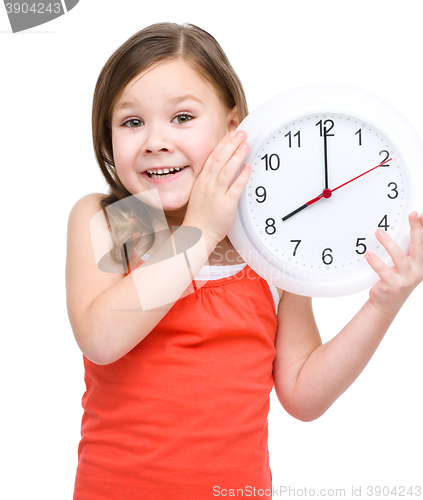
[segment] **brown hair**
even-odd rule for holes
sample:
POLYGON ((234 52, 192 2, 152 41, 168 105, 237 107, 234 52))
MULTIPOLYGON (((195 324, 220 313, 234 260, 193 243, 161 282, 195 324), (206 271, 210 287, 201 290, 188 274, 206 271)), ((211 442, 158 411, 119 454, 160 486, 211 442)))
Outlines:
MULTIPOLYGON (((113 109, 123 90, 129 82, 150 65, 170 59, 181 58, 191 64, 198 73, 210 83, 229 110, 236 106, 241 121, 248 115, 247 103, 242 85, 227 57, 218 43, 210 34, 198 27, 190 24, 179 25, 174 23, 158 23, 145 28, 132 36, 112 54, 104 66, 98 78, 94 93, 92 115, 92 129, 94 150, 97 161, 109 187, 109 192, 101 202, 103 208, 132 194, 123 186, 116 172, 113 155, 112 143, 111 120, 113 109)), ((114 241, 117 246, 134 232, 134 221, 126 214, 120 212, 121 224, 125 219, 128 230, 120 231, 119 241, 114 241)), ((139 218, 137 229, 141 231, 151 228, 148 210, 145 209, 139 218)))

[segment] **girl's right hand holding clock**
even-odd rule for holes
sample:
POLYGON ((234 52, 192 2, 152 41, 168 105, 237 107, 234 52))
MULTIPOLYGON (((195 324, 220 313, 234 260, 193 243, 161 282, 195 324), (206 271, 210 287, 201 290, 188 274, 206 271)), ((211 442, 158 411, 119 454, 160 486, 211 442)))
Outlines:
POLYGON ((211 245, 215 246, 224 239, 232 225, 236 212, 238 201, 249 179, 251 168, 250 164, 245 164, 239 175, 235 178, 237 172, 242 165, 249 151, 249 145, 245 141, 247 134, 242 131, 228 133, 215 148, 207 159, 203 168, 195 181, 188 205, 183 225, 197 227, 202 230, 207 246, 211 245))

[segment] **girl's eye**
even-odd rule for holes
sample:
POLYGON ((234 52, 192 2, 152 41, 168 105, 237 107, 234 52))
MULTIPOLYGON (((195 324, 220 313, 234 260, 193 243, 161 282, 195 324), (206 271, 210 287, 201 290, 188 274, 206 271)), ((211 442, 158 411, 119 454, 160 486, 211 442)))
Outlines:
POLYGON ((186 123, 192 119, 193 118, 191 115, 185 114, 179 114, 181 115, 177 115, 172 121, 173 123, 182 124, 186 123))
POLYGON ((143 123, 141 120, 137 119, 130 119, 125 122, 124 123, 125 126, 132 128, 136 128, 140 127, 143 123))

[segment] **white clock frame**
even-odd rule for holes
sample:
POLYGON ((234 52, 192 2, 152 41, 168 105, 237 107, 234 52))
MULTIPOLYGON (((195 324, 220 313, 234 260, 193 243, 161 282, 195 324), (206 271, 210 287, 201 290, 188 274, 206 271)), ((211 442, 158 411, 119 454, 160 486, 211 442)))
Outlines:
MULTIPOLYGON (((250 150, 245 162, 252 164, 258 153, 259 148, 268 137, 283 126, 299 118, 314 113, 319 114, 339 113, 356 117, 371 124, 387 137, 401 157, 407 171, 410 190, 407 210, 423 212, 423 142, 410 122, 392 105, 378 96, 358 88, 341 85, 320 84, 298 88, 279 94, 260 106, 247 116, 237 129, 247 131, 250 150)), ((245 189, 239 201, 234 222, 228 234, 229 238, 237 251, 249 266, 269 282, 280 288, 299 295, 322 297, 340 296, 358 292, 370 287, 379 279, 376 273, 367 265, 366 270, 359 272, 355 275, 334 280, 316 279, 312 277, 312 272, 303 277, 289 265, 268 252, 251 226, 247 211, 247 195, 245 189)), ((409 230, 403 230, 396 242, 407 253, 410 241, 409 230)), ((389 265, 393 264, 387 253, 382 260, 389 265)))

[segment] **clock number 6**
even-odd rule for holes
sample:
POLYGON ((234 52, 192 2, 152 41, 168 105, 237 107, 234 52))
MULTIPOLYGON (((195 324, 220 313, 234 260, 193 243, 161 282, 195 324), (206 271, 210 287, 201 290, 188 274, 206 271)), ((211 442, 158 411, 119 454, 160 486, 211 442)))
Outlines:
POLYGON ((329 253, 325 253, 327 252, 331 252, 333 251, 329 248, 326 248, 322 253, 322 260, 324 264, 328 265, 332 264, 333 260, 333 256, 329 253))

